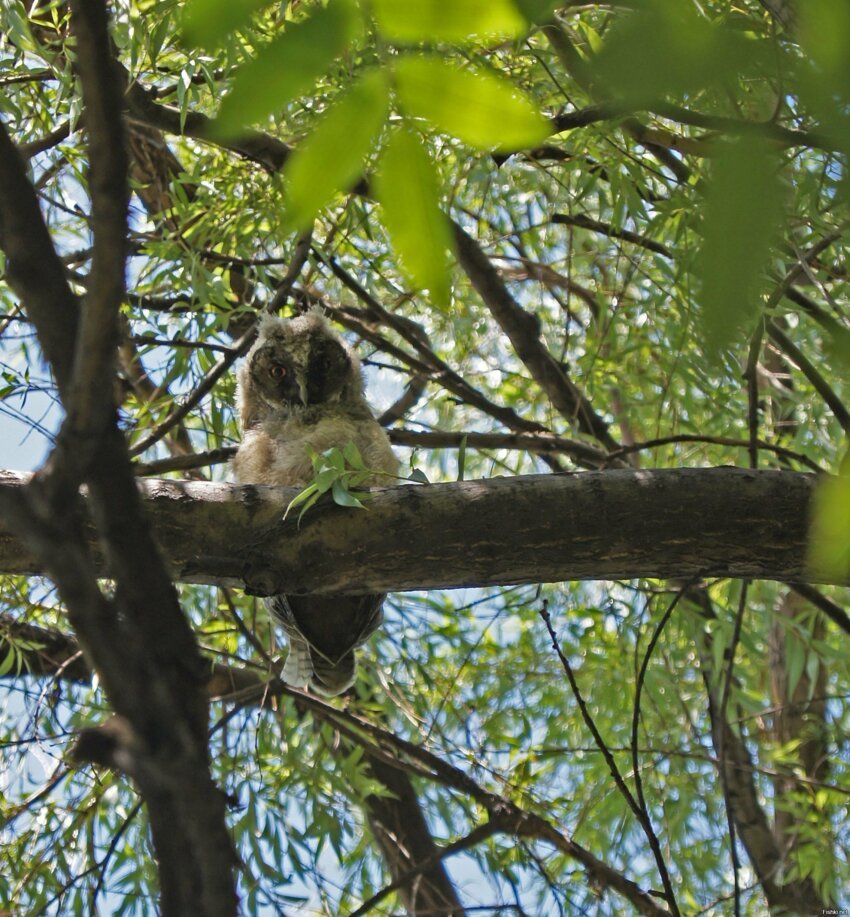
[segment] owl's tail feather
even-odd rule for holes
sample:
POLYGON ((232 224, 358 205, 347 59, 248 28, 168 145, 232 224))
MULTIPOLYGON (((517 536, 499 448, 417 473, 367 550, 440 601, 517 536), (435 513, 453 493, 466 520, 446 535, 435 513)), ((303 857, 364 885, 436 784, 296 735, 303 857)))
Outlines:
POLYGON ((284 682, 291 686, 303 689, 309 684, 313 675, 313 663, 311 659, 311 652, 308 644, 298 636, 288 632, 289 651, 281 674, 284 682))
POLYGON ((303 689, 309 685, 314 691, 329 697, 339 695, 348 689, 355 682, 355 661, 354 652, 350 651, 337 661, 328 660, 320 653, 314 650, 300 637, 290 633, 288 637, 289 643, 289 652, 282 671, 282 679, 286 684, 303 689))
POLYGON ((319 653, 312 651, 312 676, 311 687, 316 691, 327 696, 339 695, 348 689, 355 682, 355 656, 353 651, 349 651, 338 660, 330 661, 319 653))
MULTIPOLYGON (((279 594, 265 598, 266 605, 274 619, 281 624, 289 642, 289 652, 281 674, 284 683, 303 689, 308 687, 325 696, 335 696, 347 690, 355 681, 355 658, 353 648, 338 659, 329 658, 305 639, 301 632, 287 595, 279 594)), ((372 601, 368 607, 370 616, 354 645, 359 645, 381 622, 381 603, 384 596, 370 597, 366 599, 377 599, 377 605, 372 601)))

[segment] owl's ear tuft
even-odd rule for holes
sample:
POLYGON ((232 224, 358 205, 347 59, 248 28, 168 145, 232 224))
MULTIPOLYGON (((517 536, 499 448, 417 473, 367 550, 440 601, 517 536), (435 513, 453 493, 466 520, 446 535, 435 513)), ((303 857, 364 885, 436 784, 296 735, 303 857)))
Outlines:
POLYGON ((264 311, 259 315, 258 332, 258 339, 265 339, 272 336, 284 326, 284 320, 279 317, 264 311))

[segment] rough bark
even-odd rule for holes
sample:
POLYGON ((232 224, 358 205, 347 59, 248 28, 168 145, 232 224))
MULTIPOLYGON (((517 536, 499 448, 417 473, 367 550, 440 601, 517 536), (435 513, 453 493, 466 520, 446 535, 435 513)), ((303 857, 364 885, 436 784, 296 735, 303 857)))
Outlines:
MULTIPOLYGON (((366 813, 372 831, 394 881, 419 864, 434 859, 438 850, 429 829, 410 778, 405 772, 376 758, 370 758, 368 765, 371 776, 392 792, 392 796, 369 796, 366 801, 366 813)), ((409 915, 460 915, 465 912, 442 862, 437 863, 398 890, 409 915)))
MULTIPOLYGON (((358 593, 562 581, 578 579, 740 577, 795 581, 824 581, 806 568, 806 551, 811 500, 817 477, 793 472, 720 468, 641 471, 624 470, 511 478, 389 488, 373 492, 366 510, 351 510, 325 501, 312 508, 298 524, 296 510, 284 521, 285 508, 296 493, 294 489, 173 481, 148 481, 140 484, 158 540, 178 580, 242 587, 258 593, 358 593)), ((0 520, 0 572, 24 574, 43 572, 35 556, 0 520)), ((19 488, 27 479, 25 475, 1 472, 0 491, 19 488)))
POLYGON ((709 710, 712 726, 712 741, 724 771, 723 777, 730 808, 738 833, 769 904, 782 913, 804 913, 809 909, 819 913, 824 904, 815 893, 811 883, 805 880, 781 884, 782 858, 774 833, 761 805, 753 778, 753 761, 744 741, 734 732, 725 718, 721 716, 716 691, 708 686, 709 710))
POLYGON ((0 123, 0 244, 7 258, 7 278, 37 332, 41 349, 49 363, 66 413, 55 446, 40 474, 25 487, 1 492, 4 518, 52 578, 82 647, 92 660, 116 716, 101 730, 90 730, 77 746, 77 754, 117 766, 136 781, 146 802, 158 862, 163 914, 231 915, 236 912, 235 856, 226 827, 224 797, 210 779, 207 741, 207 708, 202 661, 144 512, 112 399, 119 308, 124 298, 127 186, 120 82, 112 55, 106 3, 75 0, 69 7, 88 143, 88 180, 93 248, 85 295, 79 299, 66 284, 64 267, 53 246, 24 163, 7 132, 0 123), (94 544, 108 559, 113 588, 109 596, 98 586, 94 544), (89 490, 86 510, 92 522, 84 529, 78 487, 83 481, 89 490))
MULTIPOLYGON (((714 669, 713 636, 706 628, 700 650, 700 666, 706 690, 712 742, 717 755, 719 776, 731 820, 772 910, 778 913, 801 913, 822 908, 824 904, 807 880, 794 880, 782 885, 782 854, 758 791, 752 757, 746 743, 746 736, 733 726, 724 708, 722 678, 714 669)), ((700 615, 708 621, 715 616, 706 588, 688 589, 687 596, 700 615)))
MULTIPOLYGON (((794 793, 800 798, 808 789, 807 780, 826 781, 829 769, 829 749, 827 739, 827 668, 820 660, 813 673, 809 663, 814 652, 813 644, 824 641, 826 620, 821 614, 812 619, 810 606, 800 595, 790 591, 784 594, 776 609, 769 637, 771 695, 775 706, 772 725, 775 742, 781 746, 792 746, 797 743, 793 756, 797 762, 788 766, 785 773, 774 778, 774 834, 782 860, 781 874, 787 874, 805 843, 798 817, 785 804, 794 793), (789 663, 789 649, 794 646, 806 659, 807 665, 794 678, 789 663), (799 629, 787 626, 789 621, 795 623, 799 629), (800 771, 805 779, 799 780, 800 771)), ((816 888, 810 878, 799 882, 813 902, 817 897, 816 888)), ((828 811, 820 813, 826 835, 829 821, 828 811)))

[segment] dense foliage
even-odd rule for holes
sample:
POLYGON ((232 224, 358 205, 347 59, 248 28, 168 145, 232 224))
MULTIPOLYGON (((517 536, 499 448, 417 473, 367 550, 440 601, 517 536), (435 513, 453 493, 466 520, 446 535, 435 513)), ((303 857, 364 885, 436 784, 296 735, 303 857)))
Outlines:
MULTIPOLYGON (((131 187, 127 274, 116 377, 121 423, 142 475, 226 479, 236 431, 233 367, 246 348, 257 311, 323 307, 361 353, 371 400, 389 430, 406 475, 431 482, 592 469, 722 466, 837 471, 848 426, 847 177, 850 16, 841 4, 809 0, 798 17, 789 3, 378 2, 118 2, 109 4, 116 79, 124 81, 131 187)), ((270 684, 269 695, 212 684, 210 744, 213 777, 230 799, 227 818, 239 855, 238 887, 244 913, 349 913, 406 870, 373 838, 376 804, 409 805, 372 762, 399 757, 438 846, 460 901, 471 913, 581 914, 663 913, 753 914, 848 903, 848 623, 845 590, 730 580, 595 582, 391 595, 383 628, 364 651, 356 695, 328 705, 306 702, 273 681, 282 649, 259 600, 230 589, 180 585, 180 600, 206 660, 270 684), (575 843, 647 894, 629 896, 608 874, 576 857, 575 843)), ((159 886, 145 810, 132 780, 118 771, 71 758, 75 734, 108 718, 109 702, 77 651, 63 606, 49 580, 6 576, 0 586, 3 756, 0 902, 23 914, 154 913, 159 886)), ((93 252, 86 118, 75 75, 77 47, 66 3, 8 1, 0 13, 0 118, 23 156, 72 290, 84 294, 93 252)), ((30 444, 15 456, 36 466, 63 414, 22 300, 0 280, 3 438, 30 444)), ((835 550, 814 559, 837 582, 846 572, 850 479, 836 478, 818 520, 835 550)), ((396 891, 373 905, 375 914, 416 908, 396 891)))

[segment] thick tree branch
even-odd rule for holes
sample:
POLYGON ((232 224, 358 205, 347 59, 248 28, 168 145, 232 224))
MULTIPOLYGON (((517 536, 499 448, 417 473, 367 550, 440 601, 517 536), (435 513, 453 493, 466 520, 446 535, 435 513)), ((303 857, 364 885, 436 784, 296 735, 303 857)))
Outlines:
POLYGON ((9 277, 39 335, 40 343, 53 371, 68 417, 50 468, 26 488, 2 493, 4 516, 55 581, 73 625, 102 678, 110 703, 128 725, 121 757, 123 768, 136 780, 147 803, 160 869, 163 914, 230 915, 236 908, 233 849, 225 827, 223 798, 210 779, 207 742, 207 707, 203 687, 205 674, 197 647, 144 514, 125 443, 117 428, 110 380, 116 340, 115 317, 123 292, 124 232, 126 201, 126 165, 105 5, 95 0, 72 3, 72 24, 78 40, 78 66, 88 112, 95 259, 82 321, 79 302, 69 289, 21 159, 5 132, 0 129, 0 242, 10 260, 9 277), (76 484, 80 477, 88 484, 88 507, 94 524, 84 537, 76 484), (114 580, 114 596, 107 597, 97 586, 96 564, 114 580))
MULTIPOLYGON (((642 471, 618 470, 387 488, 374 492, 365 511, 341 508, 328 501, 315 506, 300 522, 283 516, 296 489, 152 480, 140 484, 161 546, 178 580, 246 587, 260 594, 324 592, 356 593, 574 580, 649 577, 742 577, 799 581, 818 581, 805 566, 809 512, 817 476, 790 472, 722 468, 642 471)), ((33 575, 43 568, 34 555, 4 526, 0 525, 0 570, 33 575)), ((20 488, 26 477, 9 471, 0 475, 0 495, 20 488)))
POLYGON ((27 317, 38 327, 41 347, 54 372, 61 393, 65 389, 72 375, 73 343, 76 338, 80 304, 66 282, 64 267, 54 249, 26 171, 25 164, 2 123, 0 123, 0 244, 7 256, 7 276, 10 284, 26 306, 27 317))
POLYGON ((109 51, 106 8, 101 3, 78 1, 72 4, 72 21, 78 45, 78 65, 85 107, 88 137, 93 245, 92 264, 82 311, 79 332, 75 342, 74 371, 70 392, 66 402, 71 427, 79 441, 96 440, 113 415, 112 399, 103 395, 111 388, 118 339, 117 314, 123 298, 126 242, 126 218, 128 201, 127 158, 122 118, 122 99, 120 75, 109 51))
MULTIPOLYGON (((768 901, 772 906, 787 908, 790 913, 804 913, 807 908, 822 906, 806 891, 804 895, 799 881, 792 881, 785 885, 780 885, 781 856, 762 804, 754 777, 756 769, 745 739, 726 717, 721 693, 720 674, 716 672, 712 632, 706 628, 699 648, 703 680, 706 687, 712 741, 717 754, 717 763, 727 811, 734 821, 735 829, 747 853, 768 901)), ((687 589, 686 596, 701 616, 707 620, 716 616, 706 589, 697 587, 687 589)), ((737 858, 733 848, 733 860, 737 858)))
MULTIPOLYGON (((365 799, 365 812, 373 835, 393 879, 392 886, 400 888, 399 894, 409 914, 436 914, 450 916, 464 914, 461 902, 442 862, 441 851, 434 841, 409 773, 394 762, 367 753, 367 773, 389 791, 390 795, 372 794, 365 799), (419 881, 412 882, 411 870, 419 881)), ((347 741, 342 747, 351 748, 347 741)))

